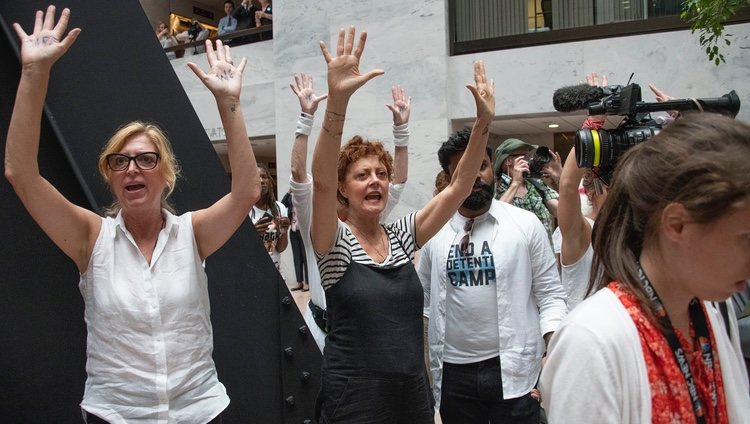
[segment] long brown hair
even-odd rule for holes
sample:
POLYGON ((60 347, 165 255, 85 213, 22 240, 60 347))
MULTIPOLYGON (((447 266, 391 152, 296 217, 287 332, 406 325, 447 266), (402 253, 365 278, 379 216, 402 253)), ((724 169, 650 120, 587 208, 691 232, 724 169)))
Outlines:
POLYGON ((275 182, 266 165, 262 164, 257 164, 258 168, 264 170, 268 178, 267 189, 265 194, 261 194, 261 203, 265 203, 272 214, 274 219, 279 218, 280 212, 278 206, 276 202, 276 197, 275 193, 276 189, 275 182))
POLYGON ((598 216, 592 235, 594 255, 588 292, 591 293, 606 286, 610 281, 616 281, 628 288, 639 298, 643 310, 648 312, 650 303, 639 282, 637 263, 644 246, 653 242, 656 236, 661 212, 669 203, 681 203, 697 223, 707 223, 719 219, 750 199, 750 125, 715 114, 699 114, 687 114, 655 137, 628 150, 618 164, 604 205, 598 216))

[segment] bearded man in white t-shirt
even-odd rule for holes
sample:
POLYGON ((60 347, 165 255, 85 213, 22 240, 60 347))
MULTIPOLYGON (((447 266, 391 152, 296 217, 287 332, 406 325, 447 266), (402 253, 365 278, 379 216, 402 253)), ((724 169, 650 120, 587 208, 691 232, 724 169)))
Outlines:
MULTIPOLYGON (((565 295, 545 229, 533 213, 493 199, 495 182, 490 148, 478 172, 473 191, 449 222, 422 248, 418 270, 425 294, 425 308, 430 312, 428 335, 434 396, 444 424, 465 423, 539 423, 540 405, 532 393, 541 369, 541 360, 550 337, 567 313, 565 295)), ((448 175, 452 175, 468 143, 469 130, 455 133, 438 151, 441 166, 448 175)))

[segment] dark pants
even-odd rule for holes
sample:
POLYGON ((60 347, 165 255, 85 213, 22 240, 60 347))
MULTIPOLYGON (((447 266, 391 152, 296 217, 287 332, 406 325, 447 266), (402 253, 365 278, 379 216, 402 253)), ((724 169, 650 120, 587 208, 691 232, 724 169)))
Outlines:
POLYGON ((299 231, 289 231, 290 243, 292 248, 294 267, 295 268, 296 280, 299 283, 308 281, 308 275, 306 259, 306 254, 302 238, 299 231))
POLYGON ((540 404, 528 394, 516 399, 503 399, 502 379, 499 356, 484 361, 468 364, 456 364, 444 363, 441 396, 440 414, 444 424, 496 424, 501 423, 538 424, 540 419, 540 404))
MULTIPOLYGON (((95 415, 85 412, 86 416, 85 421, 86 424, 109 424, 108 422, 102 419, 95 415)), ((212 420, 208 424, 222 424, 222 414, 220 414, 212 420)))
POLYGON ((319 424, 347 423, 351 424, 434 424, 433 401, 426 376, 410 377, 405 378, 369 376, 347 378, 328 374, 323 376, 323 382, 318 402, 320 413, 319 424))

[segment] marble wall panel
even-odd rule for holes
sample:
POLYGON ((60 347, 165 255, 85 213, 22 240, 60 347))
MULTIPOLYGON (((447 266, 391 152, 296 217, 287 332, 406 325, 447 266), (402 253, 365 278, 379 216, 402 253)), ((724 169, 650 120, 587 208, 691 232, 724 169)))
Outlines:
MULTIPOLYGON (((242 101, 251 136, 274 134, 277 141, 276 157, 280 193, 287 190, 294 129, 299 110, 298 101, 288 87, 295 72, 306 72, 313 75, 317 93, 327 92, 326 66, 319 49, 319 41, 323 40, 333 52, 339 27, 351 24, 368 31, 368 41, 362 60, 362 71, 380 68, 386 72, 359 90, 350 102, 344 138, 359 134, 391 143, 391 115, 384 105, 390 101, 390 86, 401 83, 412 97, 413 107, 411 120, 410 175, 403 201, 393 214, 398 216, 422 206, 431 196, 435 173, 439 170, 435 153, 440 143, 450 134, 453 121, 471 118, 475 112, 474 102, 465 85, 473 82, 472 62, 478 58, 485 61, 489 77, 496 81, 497 115, 520 115, 552 112, 552 94, 557 88, 582 82, 586 72, 595 70, 608 75, 612 83, 625 83, 631 72, 635 72, 634 80, 644 88, 644 100, 653 101, 646 84, 652 82, 676 97, 717 97, 735 88, 746 105, 750 102, 750 56, 745 53, 750 43, 750 24, 730 25, 726 31, 734 35, 732 45, 723 49, 728 62, 717 67, 710 63, 697 43, 697 36, 687 31, 680 31, 512 49, 448 57, 447 0, 385 0, 377 2, 366 0, 345 0, 333 2, 314 2, 299 0, 276 0, 275 4, 274 40, 235 48, 235 57, 245 56, 249 58, 242 101)), ((205 127, 215 126, 219 119, 208 93, 185 66, 186 58, 172 62, 205 127)), ((324 102, 317 113, 308 153, 310 160, 325 108, 324 102)), ((750 120, 750 106, 740 111, 739 119, 750 120)), ((537 135, 535 141, 550 137, 537 135)))
MULTIPOLYGON (((241 99, 241 103, 249 135, 253 137, 271 135, 275 134, 276 130, 275 126, 274 101, 275 97, 274 86, 273 41, 268 41, 247 45, 239 46, 232 49, 232 53, 236 64, 243 58, 248 59, 243 75, 243 85, 241 99)), ((205 54, 187 55, 182 58, 171 61, 173 68, 192 103, 204 127, 208 129, 222 127, 212 94, 187 66, 187 62, 194 62, 207 72, 208 67, 205 54)))
MULTIPOLYGON (((650 81, 675 97, 719 97, 732 89, 736 90, 745 104, 750 100, 750 56, 745 52, 750 46, 750 24, 729 25, 726 32, 733 34, 732 45, 722 49, 728 62, 717 67, 709 61, 698 44, 698 36, 686 31, 679 31, 514 49, 450 57, 448 61, 448 75, 455 75, 475 59, 485 60, 489 75, 496 80, 497 115, 518 114, 529 114, 553 111, 552 94, 557 88, 582 82, 587 72, 595 71, 608 75, 611 84, 626 84, 631 73, 636 73, 632 81, 641 85, 644 101, 655 101, 647 86, 650 81)), ((463 88, 458 84, 449 84, 450 119, 468 118, 473 112, 472 100, 459 95, 463 88)), ((750 120, 750 106, 740 110, 739 119, 750 120)))

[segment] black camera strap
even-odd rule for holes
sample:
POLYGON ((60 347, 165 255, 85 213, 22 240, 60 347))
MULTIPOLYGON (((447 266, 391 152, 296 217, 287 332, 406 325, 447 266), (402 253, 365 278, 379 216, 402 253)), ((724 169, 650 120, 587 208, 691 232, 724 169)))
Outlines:
MULTIPOLYGON (((696 419, 698 424, 705 424, 706 420, 703 408, 690 366, 689 362, 660 299, 645 273, 640 263, 638 265, 639 277, 651 304, 658 321, 674 355, 676 362, 686 381, 696 419)), ((703 362, 706 367, 713 370, 713 354, 707 321, 700 302, 696 297, 689 304, 689 312, 695 334, 701 348, 703 362)), ((718 400, 715 378, 710 383, 710 396, 716 416, 718 400)))
MULTIPOLYGON (((536 190, 539 194, 543 201, 543 203, 547 201, 544 183, 534 178, 529 177, 524 179, 529 182, 536 190)), ((546 208, 546 203, 545 206, 546 208)))

